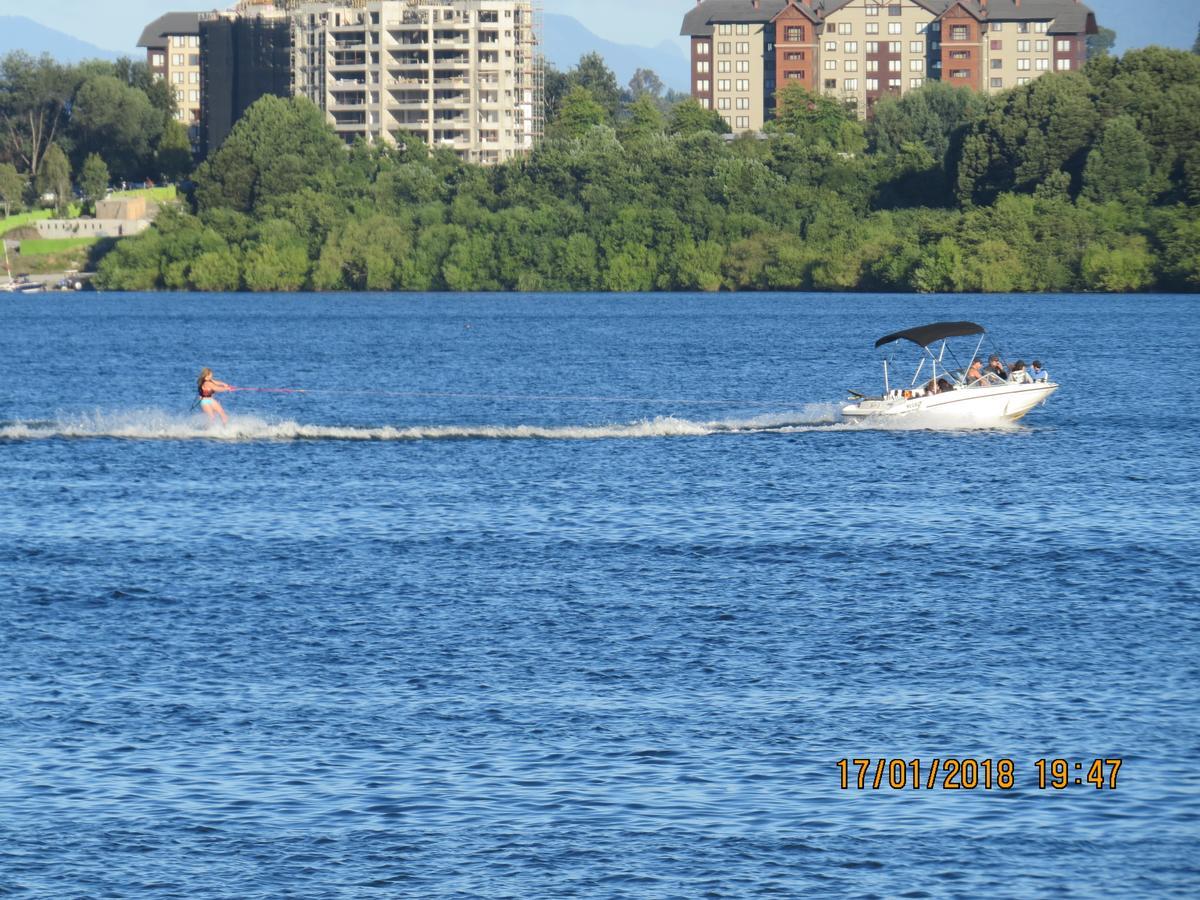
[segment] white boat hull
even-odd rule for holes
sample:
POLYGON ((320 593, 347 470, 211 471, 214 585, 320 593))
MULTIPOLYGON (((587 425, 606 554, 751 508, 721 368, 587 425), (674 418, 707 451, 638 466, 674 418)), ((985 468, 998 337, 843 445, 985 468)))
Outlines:
POLYGON ((1054 383, 1006 384, 962 388, 940 393, 906 397, 900 392, 881 398, 866 398, 843 408, 842 414, 851 419, 860 420, 872 418, 889 419, 908 417, 935 425, 943 422, 960 426, 985 426, 1015 422, 1046 401, 1060 386, 1054 383))

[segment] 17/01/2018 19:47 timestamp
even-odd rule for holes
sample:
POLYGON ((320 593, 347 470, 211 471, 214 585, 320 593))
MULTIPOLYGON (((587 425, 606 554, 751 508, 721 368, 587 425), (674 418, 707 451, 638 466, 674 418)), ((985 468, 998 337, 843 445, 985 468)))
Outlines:
MULTIPOLYGON (((915 759, 858 758, 837 760, 841 789, 941 790, 1011 790, 1017 786, 1018 776, 1016 764, 1012 759, 935 758, 925 760, 915 759)), ((1069 787, 1088 785, 1098 790, 1117 790, 1117 778, 1122 762, 1119 758, 1097 758, 1084 762, 1044 758, 1034 761, 1032 768, 1036 771, 1037 787, 1041 790, 1063 790, 1069 787)))

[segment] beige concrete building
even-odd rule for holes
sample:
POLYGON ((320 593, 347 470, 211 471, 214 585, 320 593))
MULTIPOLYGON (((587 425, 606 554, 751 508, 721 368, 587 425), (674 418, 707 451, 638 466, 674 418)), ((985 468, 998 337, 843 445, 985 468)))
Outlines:
POLYGON ((493 164, 530 151, 543 131, 541 71, 536 49, 539 38, 533 0, 347 0, 340 2, 301 2, 290 9, 294 41, 293 89, 321 107, 338 133, 349 142, 361 137, 372 142, 402 142, 406 134, 416 134, 433 148, 448 147, 467 161, 493 164))
POLYGON ((773 67, 765 65, 767 29, 766 24, 741 22, 717 24, 712 40, 712 84, 712 108, 717 110, 735 132, 760 129, 765 120, 769 98, 765 89, 765 78, 773 72, 773 67))
POLYGON ((145 28, 137 45, 146 49, 148 65, 155 76, 166 81, 172 89, 177 106, 176 117, 187 129, 194 149, 198 144, 201 115, 201 69, 198 13, 169 13, 160 17, 145 28))

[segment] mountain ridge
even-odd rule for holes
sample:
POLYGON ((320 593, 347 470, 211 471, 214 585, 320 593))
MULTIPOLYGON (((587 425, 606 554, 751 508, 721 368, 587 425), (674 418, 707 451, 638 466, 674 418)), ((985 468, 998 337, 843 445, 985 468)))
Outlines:
POLYGON ((0 16, 0 55, 15 51, 23 51, 37 57, 46 52, 60 62, 76 63, 89 59, 116 60, 125 54, 102 48, 58 30, 43 25, 23 16, 0 16))

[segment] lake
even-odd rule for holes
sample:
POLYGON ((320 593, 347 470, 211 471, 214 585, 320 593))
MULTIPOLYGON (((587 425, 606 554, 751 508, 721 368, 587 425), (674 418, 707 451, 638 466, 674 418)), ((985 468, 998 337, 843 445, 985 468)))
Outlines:
POLYGON ((0 891, 31 897, 409 897, 1192 896, 1200 889, 1200 604, 1200 426, 1193 361, 1200 337, 1196 298, 1164 296, 360 296, 50 295, 0 299, 0 891), (879 335, 940 319, 972 319, 990 328, 1008 359, 1040 357, 1063 389, 1017 427, 983 431, 906 430, 845 424, 838 411, 848 389, 879 389, 879 335), (1013 760, 1009 789, 873 788, 874 760, 1013 760), (191 408, 200 367, 238 386, 299 391, 222 394, 232 424, 216 430, 191 408), (1082 763, 1061 791, 1037 782, 1041 759, 1082 763), (1114 788, 1075 785, 1096 759, 1121 759, 1114 788), (872 759, 865 789, 841 788, 838 760, 872 759))

